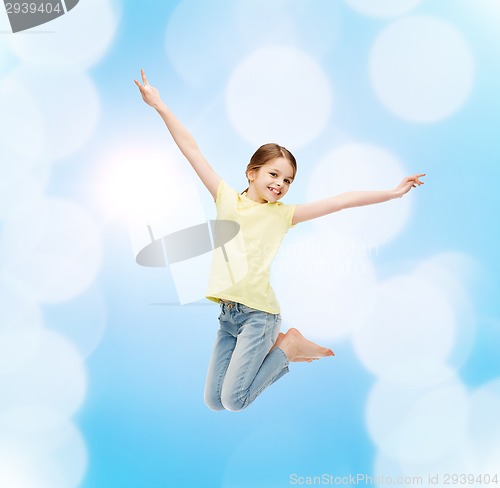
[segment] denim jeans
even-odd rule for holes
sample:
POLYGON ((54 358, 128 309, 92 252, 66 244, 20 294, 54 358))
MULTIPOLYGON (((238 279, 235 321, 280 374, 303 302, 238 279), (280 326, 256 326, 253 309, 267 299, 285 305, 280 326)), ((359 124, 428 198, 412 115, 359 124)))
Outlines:
POLYGON ((206 405, 212 410, 223 410, 238 411, 247 407, 269 386, 288 372, 288 360, 283 350, 276 347, 270 352, 278 336, 281 323, 281 314, 272 314, 251 308, 236 302, 224 301, 220 303, 221 313, 219 317, 220 327, 218 331, 207 374, 204 397, 206 405))

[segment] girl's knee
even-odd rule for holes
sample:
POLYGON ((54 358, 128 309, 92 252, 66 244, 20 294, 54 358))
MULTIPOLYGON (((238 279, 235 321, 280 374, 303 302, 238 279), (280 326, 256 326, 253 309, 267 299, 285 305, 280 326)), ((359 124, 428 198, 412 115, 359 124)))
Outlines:
POLYGON ((223 389, 221 396, 221 402, 224 408, 229 411, 236 412, 243 410, 247 406, 245 399, 240 399, 239 395, 238 395, 233 392, 228 393, 223 389))
POLYGON ((225 408, 221 402, 221 400, 218 396, 213 394, 206 391, 204 397, 204 401, 206 405, 210 410, 214 411, 218 411, 225 410, 225 408))

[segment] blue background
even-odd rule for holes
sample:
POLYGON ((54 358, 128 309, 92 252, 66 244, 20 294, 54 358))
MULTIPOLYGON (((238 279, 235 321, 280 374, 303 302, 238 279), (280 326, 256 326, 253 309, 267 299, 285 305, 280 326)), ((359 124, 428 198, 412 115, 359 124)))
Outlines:
MULTIPOLYGON (((245 185, 244 167, 256 147, 239 135, 228 118, 221 95, 235 66, 255 48, 235 41, 237 29, 227 2, 191 2, 193 21, 175 49, 183 50, 187 38, 192 39, 191 53, 213 41, 196 27, 215 23, 223 11, 227 40, 216 44, 213 61, 225 60, 220 69, 202 70, 196 83, 189 82, 174 68, 165 46, 168 23, 180 2, 134 2, 124 0, 113 4, 118 22, 114 37, 100 59, 86 68, 97 89, 101 112, 91 136, 63 161, 53 165, 44 195, 64 198, 81 205, 98 224, 103 252, 100 270, 91 284, 70 300, 42 304, 44 326, 72 340, 67 324, 84 329, 92 318, 93 293, 103 296, 106 310, 105 328, 98 344, 85 361, 87 380, 86 397, 72 417, 85 442, 88 460, 80 486, 86 488, 119 487, 288 487, 291 472, 306 476, 322 474, 373 473, 377 449, 366 428, 364 416, 366 400, 375 378, 360 362, 349 339, 330 345, 336 352, 335 364, 322 360, 310 365, 291 365, 291 372, 245 411, 213 413, 203 403, 203 384, 217 326, 218 306, 205 300, 178 306, 175 287, 168 270, 140 268, 135 262, 125 221, 104 207, 102 196, 103 153, 131 139, 167 147, 169 135, 161 119, 142 100, 133 82, 144 67, 152 85, 157 86, 167 104, 193 133, 205 156, 219 174, 237 187, 245 185), (202 20, 195 12, 203 8, 202 20)), ((500 343, 498 179, 500 175, 498 137, 500 102, 499 34, 494 30, 500 11, 492 2, 422 1, 412 10, 398 16, 376 17, 365 15, 339 0, 334 0, 329 12, 336 39, 322 55, 310 50, 335 90, 335 103, 323 133, 295 151, 299 164, 298 181, 287 201, 304 202, 307 169, 301 170, 301 160, 315 161, 339 143, 335 130, 339 128, 354 138, 391 150, 407 163, 408 173, 423 171, 428 174, 414 204, 411 224, 396 238, 382 247, 374 262, 380 277, 390 277, 405 269, 404 259, 419 260, 450 249, 471 256, 482 270, 477 279, 464 284, 477 321, 472 351, 457 373, 469 391, 499 377, 498 347, 500 343), (433 16, 454 26, 466 40, 474 57, 474 82, 465 102, 450 115, 431 124, 402 120, 384 106, 375 95, 368 72, 368 56, 376 36, 398 18, 420 14, 433 16)), ((315 24, 304 23, 300 48, 306 51, 314 44, 315 24)), ((22 61, 9 53, 1 65, 0 76, 6 77, 22 61)), ((305 18, 322 3, 303 2, 305 18)), ((298 2, 281 2, 285 12, 298 2)), ((7 46, 9 34, 3 32, 0 42, 7 46)), ((80 4, 66 16, 79 16, 80 4)))

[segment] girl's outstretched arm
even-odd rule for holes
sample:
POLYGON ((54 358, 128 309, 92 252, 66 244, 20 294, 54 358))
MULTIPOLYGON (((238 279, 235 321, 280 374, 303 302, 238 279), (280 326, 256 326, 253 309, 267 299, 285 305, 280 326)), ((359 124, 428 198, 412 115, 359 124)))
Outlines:
POLYGON ((215 200, 220 179, 204 157, 194 139, 190 133, 174 115, 161 99, 158 89, 150 85, 145 75, 144 70, 141 70, 143 85, 136 80, 134 80, 140 91, 143 99, 147 104, 156 109, 164 121, 175 142, 183 154, 188 160, 193 168, 215 200))
POLYGON ((292 223, 295 224, 322 216, 348 208, 369 205, 384 202, 393 199, 401 197, 411 189, 424 184, 419 178, 425 176, 424 173, 404 178, 400 184, 394 190, 380 191, 360 191, 348 192, 306 204, 296 206, 292 223))

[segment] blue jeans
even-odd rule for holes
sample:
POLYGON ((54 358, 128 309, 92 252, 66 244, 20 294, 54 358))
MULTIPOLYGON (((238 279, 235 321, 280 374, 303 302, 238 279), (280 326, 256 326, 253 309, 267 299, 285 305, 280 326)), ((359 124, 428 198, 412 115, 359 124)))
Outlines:
POLYGON ((223 410, 238 411, 247 407, 269 386, 288 372, 288 360, 283 350, 276 347, 270 352, 278 336, 281 323, 281 314, 272 314, 251 308, 239 303, 225 301, 220 303, 221 311, 219 318, 220 325, 214 347, 207 374, 204 397, 206 405, 212 410, 223 410))

